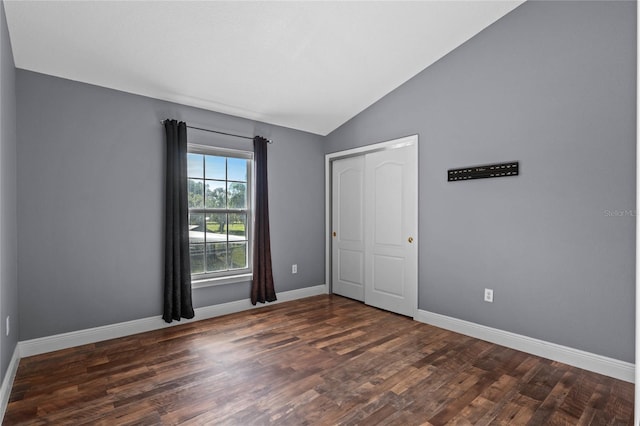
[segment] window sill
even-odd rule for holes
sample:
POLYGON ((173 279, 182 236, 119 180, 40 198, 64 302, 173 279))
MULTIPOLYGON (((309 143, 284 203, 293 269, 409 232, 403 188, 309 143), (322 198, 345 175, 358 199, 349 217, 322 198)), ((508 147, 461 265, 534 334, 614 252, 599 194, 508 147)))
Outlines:
POLYGON ((192 288, 200 288, 223 285, 232 284, 234 283, 252 281, 252 273, 243 273, 245 274, 232 275, 220 277, 200 279, 198 280, 192 280, 192 288))

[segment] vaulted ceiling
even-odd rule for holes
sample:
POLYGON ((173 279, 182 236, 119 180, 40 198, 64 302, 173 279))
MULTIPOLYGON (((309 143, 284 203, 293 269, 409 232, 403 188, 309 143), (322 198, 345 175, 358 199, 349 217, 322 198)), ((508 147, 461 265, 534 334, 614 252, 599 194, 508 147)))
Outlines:
POLYGON ((479 1, 292 1, 286 2, 254 1, 27 1, 5 0, 5 8, 16 67, 119 90, 325 135, 333 130, 521 4, 520 0, 479 1))

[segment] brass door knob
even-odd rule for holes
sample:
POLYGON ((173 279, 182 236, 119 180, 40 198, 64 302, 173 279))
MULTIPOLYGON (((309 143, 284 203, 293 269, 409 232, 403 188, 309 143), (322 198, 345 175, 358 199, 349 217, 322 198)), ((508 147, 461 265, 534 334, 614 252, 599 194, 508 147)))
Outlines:
POLYGON ((337 235, 337 234, 335 231, 332 233, 333 237, 336 237, 337 235))
POLYGON ((413 242, 413 238, 411 237, 409 237, 408 240, 409 243, 412 243, 413 242))

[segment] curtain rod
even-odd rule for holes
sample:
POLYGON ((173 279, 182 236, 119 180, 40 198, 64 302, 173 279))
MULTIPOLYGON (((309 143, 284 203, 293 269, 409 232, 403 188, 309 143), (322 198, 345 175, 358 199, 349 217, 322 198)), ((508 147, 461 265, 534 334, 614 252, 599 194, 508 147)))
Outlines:
MULTIPOLYGON (((192 129, 197 130, 214 133, 230 136, 235 137, 251 140, 255 139, 252 137, 234 134, 219 131, 208 129, 192 126, 187 125, 186 127, 192 129)), ((265 138, 269 144, 273 144, 273 141, 269 139, 265 138)), ((164 125, 165 120, 160 120, 160 123, 164 125)))

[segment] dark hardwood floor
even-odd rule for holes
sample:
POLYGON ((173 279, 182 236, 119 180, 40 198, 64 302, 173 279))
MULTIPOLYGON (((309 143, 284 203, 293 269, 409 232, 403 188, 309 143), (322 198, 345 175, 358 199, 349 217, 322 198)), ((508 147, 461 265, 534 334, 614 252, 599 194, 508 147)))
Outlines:
POLYGON ((634 385, 423 324, 337 296, 318 296, 236 314, 22 359, 3 424, 134 425, 150 424, 325 425, 341 424, 454 425, 605 425, 632 424, 634 385))

